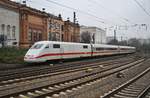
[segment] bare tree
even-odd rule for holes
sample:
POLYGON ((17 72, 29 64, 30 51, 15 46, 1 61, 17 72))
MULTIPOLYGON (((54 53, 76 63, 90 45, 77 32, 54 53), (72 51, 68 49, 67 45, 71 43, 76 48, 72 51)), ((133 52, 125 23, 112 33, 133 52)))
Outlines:
POLYGON ((122 45, 127 46, 128 44, 126 40, 122 40, 124 41, 118 41, 118 45, 122 45))
POLYGON ((118 45, 118 40, 117 39, 113 39, 109 41, 108 44, 113 45, 118 45))
POLYGON ((0 35, 0 43, 2 46, 3 48, 5 46, 7 38, 8 37, 4 35, 0 35))
POLYGON ((129 45, 136 47, 138 47, 138 49, 141 45, 140 41, 138 40, 140 39, 133 38, 129 39, 128 43, 129 41, 129 45))
POLYGON ((81 42, 84 43, 91 43, 92 39, 91 37, 91 33, 87 31, 86 32, 82 32, 81 37, 81 42))
POLYGON ((138 52, 143 50, 142 44, 140 43, 139 39, 135 38, 132 38, 128 40, 130 46, 132 46, 136 47, 136 49, 138 52))

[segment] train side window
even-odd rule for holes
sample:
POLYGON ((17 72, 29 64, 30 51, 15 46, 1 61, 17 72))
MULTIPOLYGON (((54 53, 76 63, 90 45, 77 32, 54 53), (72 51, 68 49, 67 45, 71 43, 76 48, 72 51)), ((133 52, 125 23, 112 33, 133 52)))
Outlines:
POLYGON ((53 44, 53 48, 60 48, 60 44, 53 44))
POLYGON ((117 50, 117 48, 106 48, 106 50, 117 50))
POLYGON ((31 49, 39 49, 44 45, 42 44, 36 44, 32 46, 31 49))
POLYGON ((106 50, 104 48, 96 48, 96 51, 106 50))
POLYGON ((85 49, 89 47, 87 45, 83 45, 84 50, 85 49))
POLYGON ((50 48, 48 43, 45 48, 46 49, 50 48))

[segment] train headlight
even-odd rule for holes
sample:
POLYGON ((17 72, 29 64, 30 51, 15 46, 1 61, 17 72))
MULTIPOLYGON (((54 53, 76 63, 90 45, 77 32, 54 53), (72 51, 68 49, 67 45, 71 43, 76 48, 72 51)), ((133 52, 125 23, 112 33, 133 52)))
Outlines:
POLYGON ((25 59, 35 59, 36 57, 36 55, 27 55, 26 54, 25 59))

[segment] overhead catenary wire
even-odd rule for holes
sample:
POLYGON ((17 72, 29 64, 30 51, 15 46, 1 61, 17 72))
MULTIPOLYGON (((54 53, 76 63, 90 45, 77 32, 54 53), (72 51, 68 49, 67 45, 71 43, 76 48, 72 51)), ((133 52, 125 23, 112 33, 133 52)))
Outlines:
POLYGON ((150 17, 150 13, 140 4, 141 3, 136 0, 134 0, 139 7, 150 17))
MULTIPOLYGON (((50 0, 44 0, 50 3, 52 3, 59 6, 66 8, 71 10, 76 11, 82 14, 86 15, 91 16, 91 20, 93 17, 93 21, 94 19, 98 21, 96 22, 99 22, 103 24, 108 25, 110 22, 112 25, 113 21, 109 21, 111 20, 101 18, 91 13, 78 9, 71 7, 68 6, 54 1, 50 0)), ((29 2, 33 2, 31 3, 37 4, 41 6, 42 5, 38 3, 33 1, 34 0, 26 0, 29 2)), ((47 7, 52 7, 48 5, 47 5, 47 7)), ((127 21, 128 21, 128 20, 127 19, 127 21)))
POLYGON ((54 4, 59 5, 59 6, 67 8, 81 13, 84 14, 88 15, 95 18, 100 22, 104 24, 106 24, 106 21, 110 21, 105 19, 104 19, 92 14, 88 12, 84 11, 74 8, 68 6, 63 4, 61 4, 57 2, 50 0, 45 0, 47 1, 54 4))
MULTIPOLYGON (((130 21, 130 20, 122 16, 116 12, 111 10, 112 9, 109 9, 105 7, 99 2, 95 0, 87 0, 90 2, 96 4, 101 7, 107 11, 112 13, 113 14, 117 16, 121 19, 122 19, 122 22, 125 23, 124 27, 127 27, 123 30, 127 31, 129 27, 128 26, 126 23, 129 23, 131 25, 137 24, 130 21)), ((120 29, 117 29, 121 27, 121 25, 117 25, 117 26, 113 26, 115 30, 119 30, 120 29), (119 27, 117 28, 115 27, 119 27)), ((109 27, 108 26, 108 28, 109 28, 109 27)))
MULTIPOLYGON (((101 17, 97 17, 93 16, 92 18, 96 18, 97 21, 101 23, 105 24, 107 23, 101 20, 103 19, 99 20, 101 19, 97 19, 101 17)), ((30 2, 41 6, 41 4, 37 2, 32 1, 28 1, 30 2)), ((47 7, 51 7, 52 6, 46 5, 47 7)), ((87 15, 89 16, 93 15, 91 14, 92 15, 87 15)), ((86 13, 81 13, 84 14, 86 13)))
MULTIPOLYGON (((92 16, 94 16, 94 17, 99 19, 100 18, 96 16, 84 11, 70 7, 59 3, 55 2, 51 0, 45 0, 48 1, 57 5, 70 9, 75 10, 82 13, 92 16)), ((130 20, 129 22, 129 19, 122 17, 121 16, 122 19, 129 23, 134 24, 136 23, 132 23, 130 20)), ((101 17, 101 19, 102 19, 102 18, 101 17)), ((103 18, 103 20, 104 20, 104 19, 103 18)))
MULTIPOLYGON (((46 0, 44 1, 48 1, 48 2, 56 4, 62 7, 64 7, 72 10, 76 10, 77 11, 85 14, 93 17, 99 19, 100 22, 104 23, 104 22, 106 19, 101 18, 90 13, 82 10, 71 7, 68 6, 57 2, 55 2, 51 0, 46 0), (102 21, 102 20, 103 20, 104 21, 102 21), (101 20, 101 21, 100 21, 100 20, 101 20)), ((87 0, 94 3, 95 3, 99 5, 105 9, 110 12, 113 12, 114 15, 114 13, 119 16, 119 14, 114 11, 112 11, 112 10, 105 7, 98 2, 97 2, 94 0, 87 0)), ((35 3, 41 6, 41 4, 37 2, 34 2, 34 0, 25 0, 29 2, 35 3)), ((120 17, 122 16, 119 17, 123 19, 127 22, 130 22, 130 20, 124 17, 120 17)), ((50 7, 48 4, 47 7, 50 7)), ((135 25, 135 24, 134 23, 134 25, 135 25)))
MULTIPOLYGON (((107 24, 105 23, 109 20, 96 16, 98 15, 92 13, 91 11, 91 13, 83 10, 77 9, 79 8, 74 8, 71 6, 69 6, 65 4, 51 0, 44 0, 47 1, 47 4, 45 1, 45 4, 44 5, 39 2, 35 2, 38 0, 27 0, 27 1, 32 3, 33 1, 33 4, 37 4, 36 3, 41 6, 43 7, 47 6, 47 8, 50 8, 51 7, 50 3, 56 5, 61 7, 59 8, 66 8, 70 10, 77 11, 75 12, 80 12, 80 13, 85 15, 92 16, 90 18, 91 20, 96 19, 98 23, 99 22, 105 24, 107 24)), ((120 13, 113 13, 114 11, 111 10, 113 9, 106 8, 106 7, 102 5, 103 7, 104 8, 109 11, 112 11, 112 13, 118 15, 118 17, 119 15, 121 19, 122 17, 122 21, 123 19, 125 23, 125 21, 128 22, 132 22, 130 20, 120 15, 118 14, 120 13)), ((131 26, 130 25, 135 25, 133 24, 128 24, 128 25, 126 24, 128 27, 127 29, 130 27, 128 26, 133 27, 131 26)), ((121 28, 121 25, 118 24, 117 26, 119 27, 120 26, 121 28)), ((98 0, 96 4, 99 4, 98 0)), ((95 0, 90 0, 93 1, 97 1, 95 0)), ((116 25, 115 23, 114 28, 116 25)), ((137 27, 136 25, 135 27, 137 27)), ((139 33, 138 31, 137 33, 139 33)), ((100 4, 101 6, 101 3, 100 4)))
MULTIPOLYGON (((150 17, 150 13, 145 9, 141 3, 136 0, 134 0, 137 5, 143 10, 146 15, 150 17)), ((147 24, 145 29, 146 29, 147 32, 147 24)), ((138 31, 138 30, 137 28, 137 33, 140 34, 138 31)))
MULTIPOLYGON (((64 7, 68 9, 73 10, 79 12, 83 14, 85 14, 92 17, 93 18, 99 22, 103 24, 107 24, 106 21, 110 23, 110 21, 106 19, 101 18, 92 14, 85 11, 84 11, 70 7, 56 2, 49 0, 45 0, 45 1, 55 4, 59 6, 64 7)), ((38 3, 33 1, 34 0, 31 0, 27 2, 33 2, 31 3, 37 4, 41 6, 42 5, 38 3)), ((48 5, 47 7, 52 7, 48 5)))
POLYGON ((133 24, 130 20, 118 14, 117 12, 113 11, 112 10, 105 7, 101 4, 98 2, 94 0, 87 0, 90 2, 96 4, 109 12, 110 12, 115 15, 119 17, 120 18, 125 21, 124 24, 125 22, 133 24))

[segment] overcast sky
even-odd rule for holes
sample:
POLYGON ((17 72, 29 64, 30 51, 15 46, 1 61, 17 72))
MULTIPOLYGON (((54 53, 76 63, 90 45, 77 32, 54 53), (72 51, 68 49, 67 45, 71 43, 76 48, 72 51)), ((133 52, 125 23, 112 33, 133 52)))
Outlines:
MULTIPOLYGON (((27 0, 27 2, 28 6, 36 8, 41 10, 42 8, 46 8, 46 11, 55 15, 61 14, 64 20, 66 20, 68 16, 72 22, 73 18, 73 12, 75 11, 77 15, 77 21, 78 19, 80 25, 92 26, 96 26, 102 28, 106 28, 107 34, 109 36, 113 36, 113 32, 114 28, 116 28, 117 36, 119 39, 122 35, 123 37, 123 39, 132 38, 130 37, 145 38, 150 38, 150 0, 27 0), (147 30, 145 25, 143 26, 141 26, 141 24, 146 24, 147 26, 147 30), (145 13, 144 11, 145 9, 145 13)), ((19 2, 22 0, 12 0, 15 1, 19 2)))

